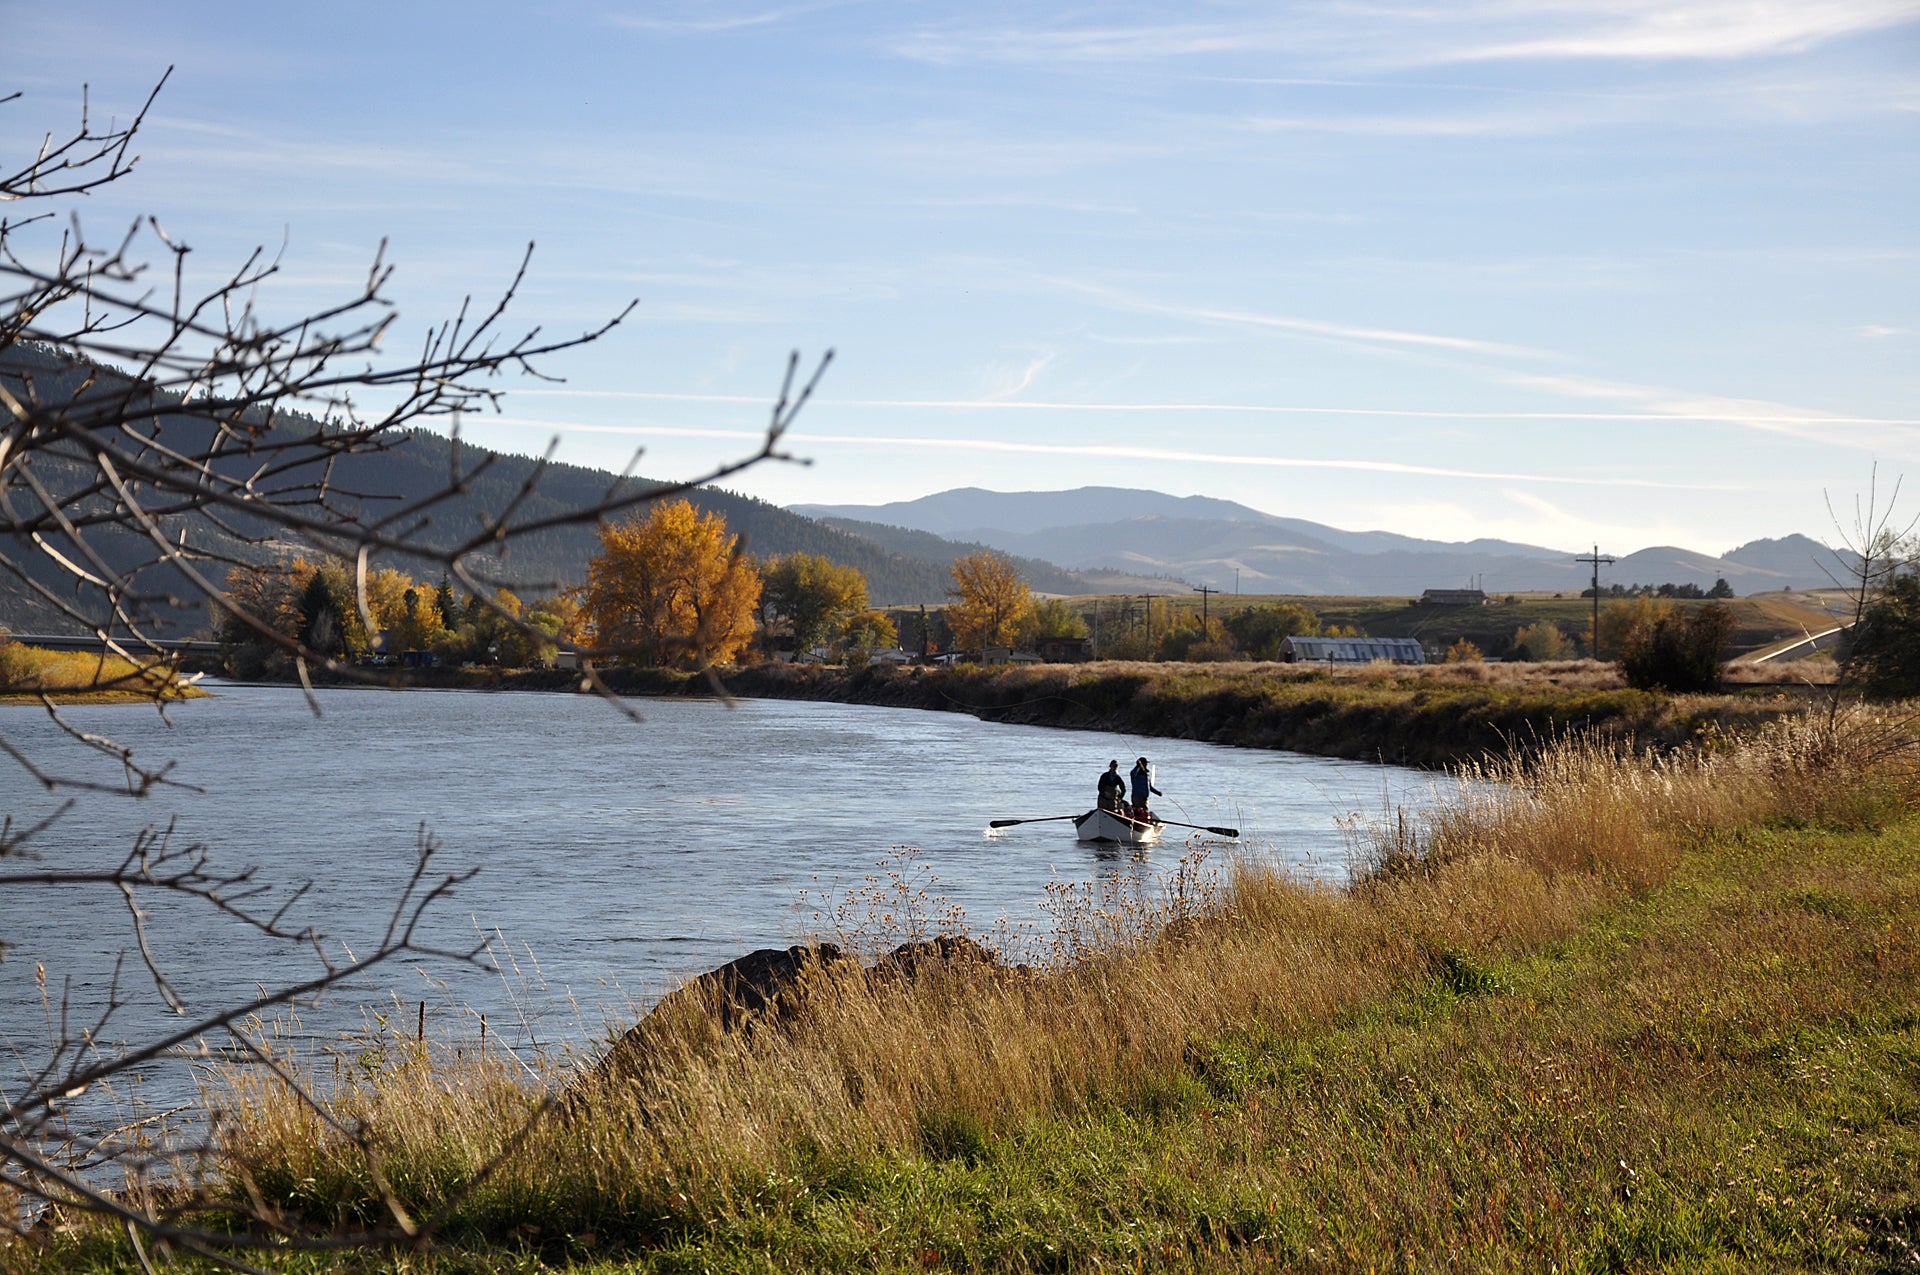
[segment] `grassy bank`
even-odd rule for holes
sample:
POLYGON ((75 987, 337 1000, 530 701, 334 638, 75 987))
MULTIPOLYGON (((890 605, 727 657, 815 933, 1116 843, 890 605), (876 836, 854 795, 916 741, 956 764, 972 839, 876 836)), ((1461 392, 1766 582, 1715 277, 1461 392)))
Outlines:
MULTIPOLYGON (((1382 827, 1372 876, 1350 892, 1306 887, 1246 865, 1155 898, 1062 893, 1060 938, 1026 975, 967 965, 909 982, 845 974, 818 983, 793 1017, 742 1035, 691 1012, 655 1024, 638 1081, 586 1086, 543 1114, 545 1090, 503 1064, 403 1047, 335 1086, 324 1120, 269 1074, 235 1074, 223 1097, 230 1155, 213 1186, 297 1226, 437 1218, 434 1249, 392 1260, 416 1271, 515 1270, 572 1261, 587 1270, 1024 1270, 1190 1268, 1630 1270, 1650 1267, 1904 1269, 1920 1237, 1920 784, 1884 720, 1786 722, 1735 748, 1658 760, 1599 745, 1553 748, 1508 788, 1464 793, 1424 828, 1382 827)), ((35 1241, 34 1262, 127 1269, 123 1239, 83 1227, 35 1241)))
MULTIPOLYGON (((1798 713, 1822 689, 1792 681, 1735 687, 1722 694, 1676 696, 1627 688, 1614 665, 1570 660, 1558 663, 1335 667, 1269 663, 1110 662, 987 667, 982 666, 837 668, 815 665, 759 664, 726 671, 725 691, 741 697, 809 700, 968 713, 991 721, 1186 739, 1422 766, 1456 765, 1539 747, 1574 731, 1658 750, 1702 743, 1798 713)), ((462 669, 411 670, 393 677, 395 687, 576 691, 581 675, 557 670, 462 669)), ((615 667, 601 673, 611 691, 630 696, 711 696, 719 693, 710 677, 670 670, 615 667)))
POLYGON ((1470 664, 1415 667, 1380 665, 1353 668, 1268 664, 1105 663, 991 668, 868 669, 847 671, 785 665, 758 666, 728 676, 729 685, 744 696, 803 698, 967 712, 988 720, 1167 737, 1429 766, 1465 763, 1519 749, 1526 752, 1572 731, 1666 749, 1748 729, 1799 711, 1805 699, 1794 687, 1767 687, 1736 694, 1681 696, 1630 690, 1610 665, 1571 662, 1535 665, 1470 664))
POLYGON ((137 664, 117 655, 54 651, 10 641, 0 641, 0 702, 40 702, 43 695, 59 703, 90 702, 145 702, 188 698, 204 694, 172 670, 161 666, 137 664))

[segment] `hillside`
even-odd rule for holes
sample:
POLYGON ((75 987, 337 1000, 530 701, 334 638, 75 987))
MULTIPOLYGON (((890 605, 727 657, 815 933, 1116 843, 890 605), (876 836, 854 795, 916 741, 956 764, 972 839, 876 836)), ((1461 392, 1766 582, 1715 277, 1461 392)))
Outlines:
MULTIPOLYGON (((944 565, 966 554, 991 548, 978 542, 959 541, 924 531, 825 515, 817 520, 822 524, 878 546, 882 550, 911 559, 944 565)), ((1073 572, 1044 560, 1014 555, 1012 560, 1021 577, 1038 592, 1072 594, 1090 591, 1110 592, 1165 588, 1168 578, 1135 575, 1122 571, 1073 572)))
MULTIPOLYGON (((1590 580, 1589 568, 1575 560, 1579 552, 1499 540, 1435 541, 1381 531, 1348 531, 1300 519, 1271 515, 1232 502, 1119 488, 1092 487, 1060 492, 991 492, 971 487, 879 506, 795 506, 811 516, 889 523, 907 529, 977 541, 1013 555, 1050 561, 1075 572, 1111 569, 1248 592, 1327 595, 1416 595, 1429 588, 1456 588, 1476 582, 1491 593, 1539 591, 1578 593, 1590 580)), ((1603 583, 1712 585, 1724 577, 1738 594, 1823 587, 1847 575, 1849 559, 1802 535, 1757 541, 1720 556, 1669 546, 1640 548, 1603 569, 1603 583)))
MULTIPOLYGON (((972 547, 926 538, 907 552, 724 489, 702 488, 689 496, 699 508, 722 514, 750 552, 764 557, 807 551, 862 570, 875 604, 941 603, 952 583, 946 564, 972 547)), ((484 535, 489 516, 513 508, 509 527, 526 527, 602 501, 612 490, 642 494, 664 485, 647 478, 621 479, 606 471, 564 464, 547 464, 532 492, 515 503, 538 461, 461 444, 456 462, 463 486, 456 496, 407 521, 418 544, 443 549, 484 535)), ((435 432, 416 430, 396 434, 385 449, 338 458, 326 475, 337 508, 353 523, 369 527, 444 491, 456 467, 455 444, 435 432)), ((206 423, 168 410, 177 400, 146 395, 119 373, 76 365, 50 349, 16 345, 0 356, 0 384, 29 401, 58 404, 124 394, 152 412, 153 434, 181 452, 198 453, 210 437, 206 423)), ((481 576, 524 592, 539 594, 580 581, 598 544, 595 526, 573 524, 512 537, 507 551, 474 555, 481 576)), ((9 537, 3 551, 18 571, 0 570, 0 623, 20 632, 61 632, 72 628, 34 587, 69 597, 73 578, 38 547, 9 537)), ((259 562, 312 548, 272 539, 268 525, 241 515, 215 520, 196 515, 181 519, 188 543, 207 557, 207 573, 222 579, 231 562, 259 562)), ((78 460, 44 450, 34 457, 34 475, 57 495, 83 491, 92 474, 78 460)), ((136 535, 105 526, 91 533, 108 565, 117 570, 148 560, 151 545, 136 535)), ((1022 564, 1038 589, 1080 593, 1107 584, 1105 579, 1076 576, 1042 561, 1022 564)), ((162 637, 188 636, 205 630, 208 620, 196 608, 161 601, 162 637)), ((143 572, 138 587, 158 599, 190 598, 195 590, 176 570, 159 569, 143 572)), ((261 436, 266 444, 308 435, 319 427, 313 419, 284 413, 261 436)), ((288 467, 278 480, 283 486, 322 480, 323 465, 317 460, 288 467)), ((216 468, 240 476, 257 462, 238 451, 216 468)), ((400 559, 384 564, 434 572, 429 563, 400 559)), ((72 506, 102 514, 107 506, 95 497, 72 506)))

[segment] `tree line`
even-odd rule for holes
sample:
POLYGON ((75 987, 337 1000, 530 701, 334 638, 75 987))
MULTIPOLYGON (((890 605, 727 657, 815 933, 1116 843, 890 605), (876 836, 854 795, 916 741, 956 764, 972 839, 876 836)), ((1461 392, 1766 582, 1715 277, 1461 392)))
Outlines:
MULTIPOLYGON (((1732 599, 1736 594, 1725 577, 1719 577, 1710 588, 1703 589, 1697 584, 1668 582, 1657 585, 1635 583, 1630 585, 1612 584, 1601 586, 1599 592, 1601 597, 1621 598, 1635 596, 1649 596, 1666 599, 1697 600, 1704 599, 1719 600, 1732 599)), ((1595 591, 1591 586, 1579 592, 1581 598, 1593 598, 1595 591)))
MULTIPOLYGON (((265 622, 275 633, 341 661, 384 661, 430 654, 435 662, 536 666, 554 663, 563 648, 603 661, 694 669, 787 652, 861 662, 899 644, 904 615, 871 607, 866 577, 858 568, 803 551, 761 559, 747 553, 723 515, 681 499, 650 505, 644 514, 604 524, 583 584, 525 600, 505 588, 461 597, 449 581, 425 582, 391 566, 357 573, 343 562, 306 560, 234 567, 226 584, 234 615, 265 622)), ((1324 624, 1312 609, 1297 602, 1258 603, 1215 617, 1162 595, 1103 597, 1080 609, 1058 598, 1039 599, 1008 556, 985 549, 958 558, 950 567, 949 605, 917 624, 916 654, 1032 649, 1052 639, 1086 640, 1103 659, 1182 661, 1274 660, 1289 636, 1362 636, 1356 629, 1324 624)), ((1688 586, 1615 588, 1599 619, 1597 653, 1549 619, 1518 627, 1504 659, 1536 663, 1606 654, 1635 687, 1698 692, 1718 685, 1735 622, 1725 606, 1678 607, 1685 597, 1731 593, 1688 586)), ((1912 553, 1892 554, 1841 655, 1852 679, 1874 694, 1920 693, 1920 581, 1912 553)), ((219 630, 236 672, 255 675, 282 658, 252 622, 230 617, 219 630)), ((1462 637, 1445 650, 1447 663, 1482 660, 1476 643, 1462 637)))

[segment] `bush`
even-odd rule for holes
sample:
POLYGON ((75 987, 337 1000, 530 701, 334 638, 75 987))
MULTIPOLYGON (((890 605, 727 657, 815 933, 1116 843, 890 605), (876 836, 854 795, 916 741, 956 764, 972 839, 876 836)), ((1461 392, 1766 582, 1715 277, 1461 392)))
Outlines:
POLYGON ((1568 658, 1570 644, 1561 629, 1550 621, 1545 620, 1518 628, 1508 659, 1527 662, 1546 662, 1568 658))
POLYGON ((1630 629, 1624 637, 1621 669, 1631 688, 1644 690, 1662 689, 1673 692, 1702 692, 1717 688, 1734 622, 1731 610, 1716 603, 1702 607, 1684 615, 1672 606, 1655 610, 1647 622, 1630 629))
POLYGON ((1281 644, 1287 637, 1313 635, 1319 631, 1319 618, 1310 608, 1294 603, 1250 605, 1224 619, 1225 629, 1252 659, 1273 660, 1278 658, 1281 644))
POLYGON ((1864 613, 1843 654, 1843 674, 1870 696, 1887 699, 1920 696, 1920 578, 1908 571, 1893 577, 1879 596, 1864 613))

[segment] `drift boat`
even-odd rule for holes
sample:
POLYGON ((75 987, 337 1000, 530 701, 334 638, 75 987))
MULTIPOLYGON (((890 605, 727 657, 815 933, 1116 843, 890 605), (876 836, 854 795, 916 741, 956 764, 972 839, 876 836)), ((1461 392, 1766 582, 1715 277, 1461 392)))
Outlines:
POLYGON ((1072 819, 1079 840, 1089 842, 1116 842, 1126 844, 1149 844, 1159 841, 1163 825, 1156 821, 1135 820, 1129 816, 1095 808, 1072 819))

